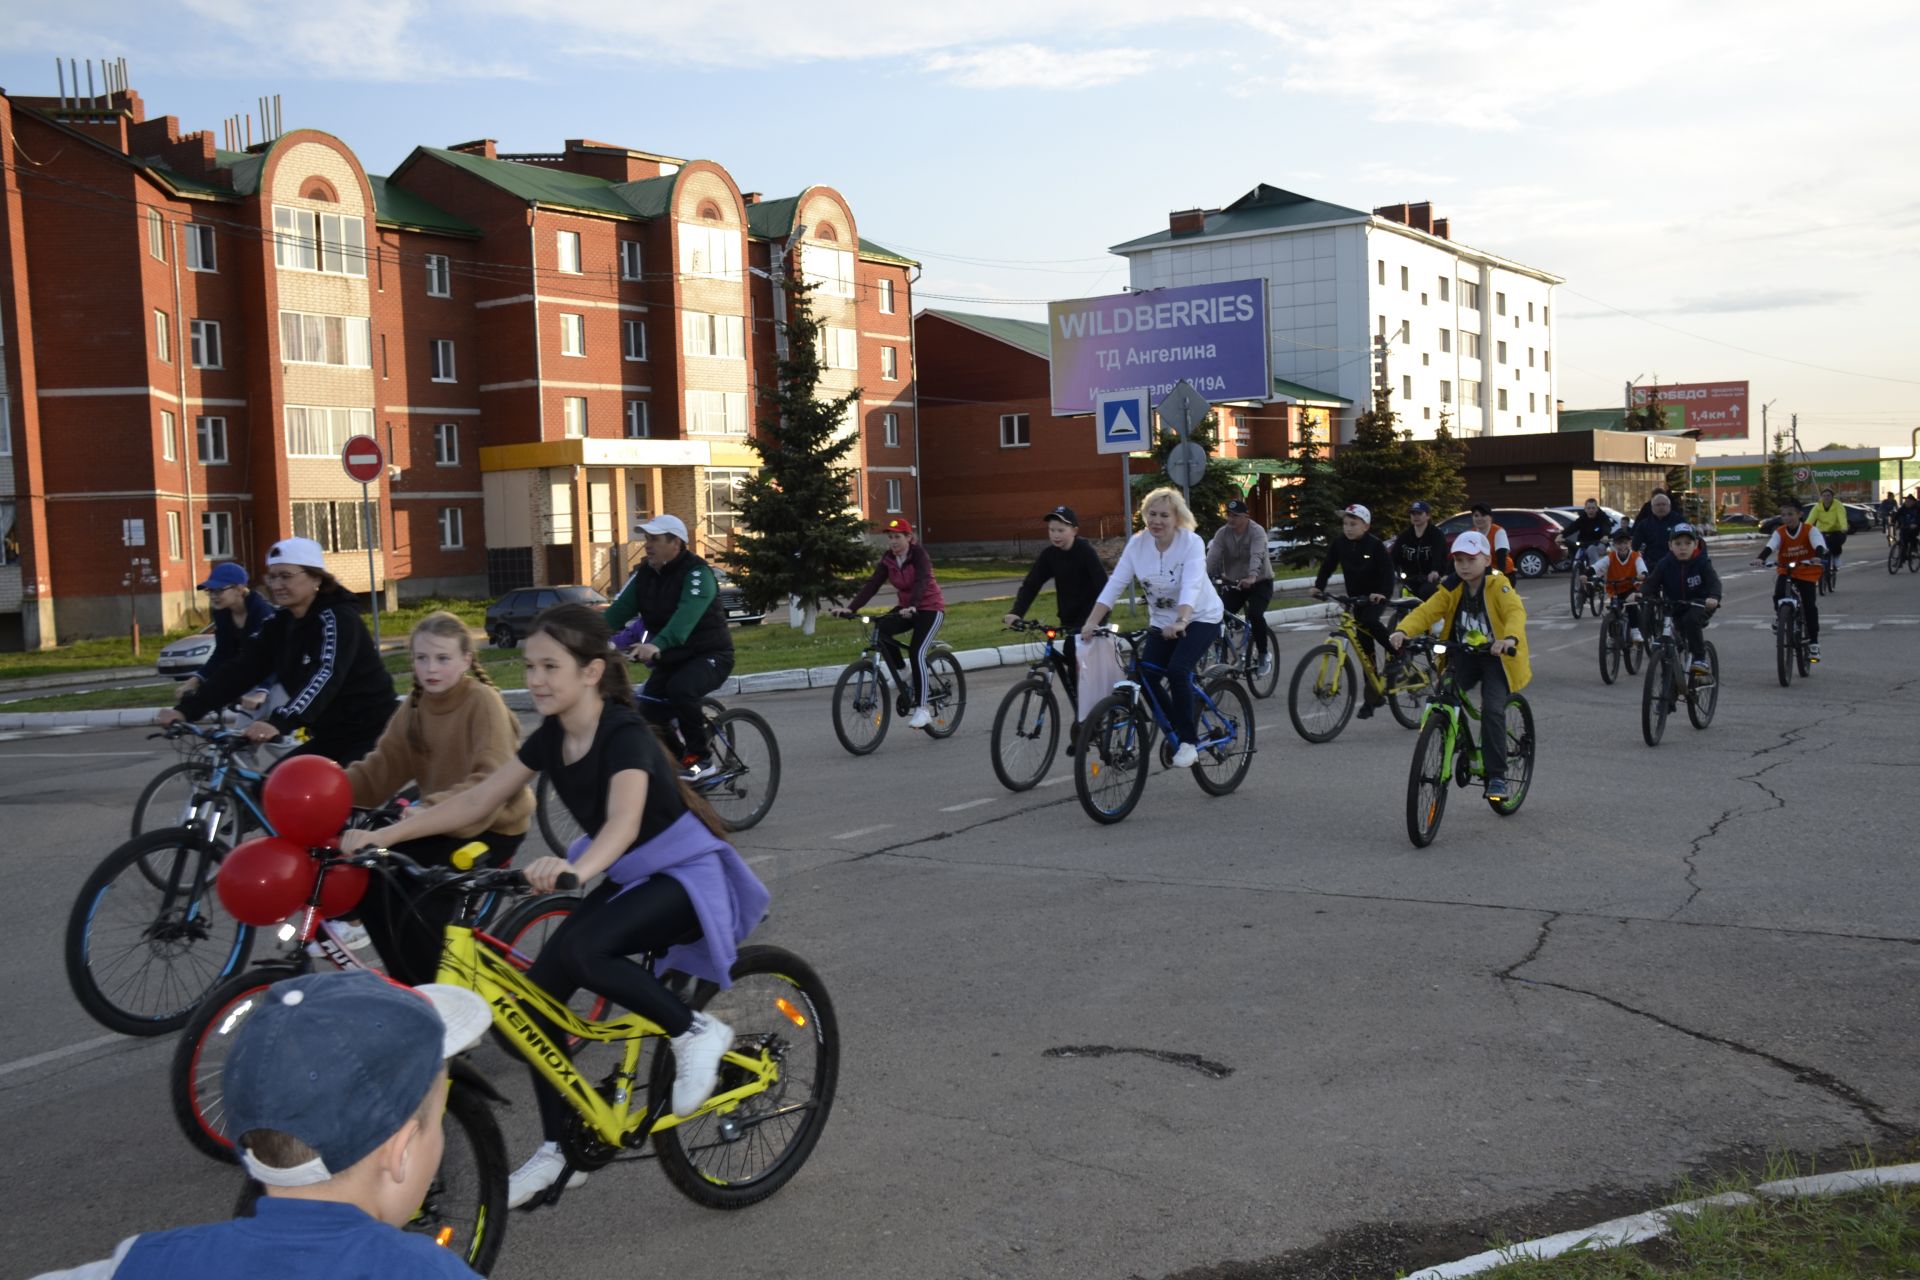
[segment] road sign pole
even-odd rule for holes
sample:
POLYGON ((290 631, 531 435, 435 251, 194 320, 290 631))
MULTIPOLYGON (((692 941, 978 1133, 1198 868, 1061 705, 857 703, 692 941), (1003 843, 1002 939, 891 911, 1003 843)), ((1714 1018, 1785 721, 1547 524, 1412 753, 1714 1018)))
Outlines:
POLYGON ((374 527, 369 484, 363 480, 362 539, 365 543, 368 557, 372 628, 372 634, 377 654, 380 642, 380 620, 379 585, 376 574, 376 565, 372 534, 374 527))
POLYGON ((1132 514, 1130 468, 1130 455, 1122 452, 1122 497, 1121 516, 1123 523, 1123 537, 1130 537, 1132 532, 1132 514))

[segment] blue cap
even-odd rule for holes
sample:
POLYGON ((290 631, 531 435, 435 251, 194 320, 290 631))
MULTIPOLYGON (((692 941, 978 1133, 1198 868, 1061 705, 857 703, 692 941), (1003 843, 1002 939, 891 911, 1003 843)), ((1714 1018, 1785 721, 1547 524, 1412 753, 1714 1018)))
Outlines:
POLYGON ((255 997, 260 1003, 244 1023, 222 1073, 228 1132, 237 1140, 252 1130, 273 1130, 295 1137, 317 1152, 317 1158, 291 1168, 268 1166, 244 1149, 241 1160, 253 1177, 268 1185, 299 1186, 325 1182, 363 1159, 399 1130, 420 1107, 447 1057, 468 1047, 484 1033, 491 1020, 489 1006, 474 992, 437 983, 408 989, 365 972, 310 974, 276 983, 255 997))
POLYGON ((1685 522, 1680 522, 1671 527, 1668 533, 1669 539, 1682 536, 1697 540, 1698 536, 1693 526, 1685 522))
POLYGON ((230 587, 247 585, 249 579, 246 570, 239 563, 232 561, 224 561, 213 565, 206 580, 199 584, 199 591, 213 591, 230 587))
POLYGON ((1415 501, 1410 508, 1410 512, 1415 513, 1431 513, 1431 506, 1425 501, 1415 501))

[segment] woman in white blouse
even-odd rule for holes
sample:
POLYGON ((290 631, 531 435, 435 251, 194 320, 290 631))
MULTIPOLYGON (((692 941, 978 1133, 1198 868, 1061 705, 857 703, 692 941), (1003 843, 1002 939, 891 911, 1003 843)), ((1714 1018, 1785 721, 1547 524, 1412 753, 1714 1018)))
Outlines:
POLYGON ((1205 543, 1194 531, 1196 521, 1178 489, 1163 487, 1147 493, 1139 509, 1145 530, 1131 537, 1080 633, 1084 643, 1105 620, 1124 589, 1137 579, 1148 602, 1151 627, 1141 658, 1144 663, 1167 671, 1166 683, 1147 672, 1164 696, 1176 743, 1173 765, 1184 768, 1195 764, 1195 707, 1191 674, 1221 631, 1223 605, 1208 576, 1205 543))

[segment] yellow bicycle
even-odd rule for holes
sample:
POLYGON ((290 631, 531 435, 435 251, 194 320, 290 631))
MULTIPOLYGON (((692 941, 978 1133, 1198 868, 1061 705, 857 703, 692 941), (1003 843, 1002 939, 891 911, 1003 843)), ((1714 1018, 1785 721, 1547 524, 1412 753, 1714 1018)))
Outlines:
MULTIPOLYGON (((1351 719, 1361 679, 1375 695, 1384 698, 1395 719, 1409 731, 1418 727, 1423 709, 1437 686, 1437 675, 1431 657, 1423 651, 1390 665, 1384 677, 1363 654, 1373 639, 1362 631, 1354 615, 1354 607, 1367 603, 1366 597, 1330 596, 1343 609, 1325 642, 1308 650, 1297 666, 1290 684, 1288 708, 1292 724, 1301 737, 1310 743, 1323 744, 1337 737, 1351 719)), ((1391 602, 1390 624, 1421 602, 1408 596, 1391 602)))

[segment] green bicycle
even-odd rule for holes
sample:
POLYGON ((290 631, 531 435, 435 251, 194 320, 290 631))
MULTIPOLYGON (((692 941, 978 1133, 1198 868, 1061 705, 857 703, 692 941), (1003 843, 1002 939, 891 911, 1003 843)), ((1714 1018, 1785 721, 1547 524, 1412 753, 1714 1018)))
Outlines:
MULTIPOLYGON (((1470 701, 1452 670, 1442 667, 1433 696, 1423 711, 1407 787, 1406 821, 1408 836, 1416 848, 1429 846, 1437 835, 1450 787, 1487 779, 1483 749, 1474 742, 1471 724, 1482 719, 1480 710, 1470 701)), ((1503 727, 1508 739, 1506 775, 1510 793, 1505 800, 1488 800, 1497 815, 1509 817, 1518 812, 1530 789, 1537 738, 1531 708, 1524 697, 1514 692, 1509 698, 1503 727)), ((1449 644, 1423 636, 1410 640, 1401 651, 1425 650, 1437 658, 1448 653, 1449 644)), ((1489 654, 1490 646, 1456 645, 1461 654, 1489 654)))

